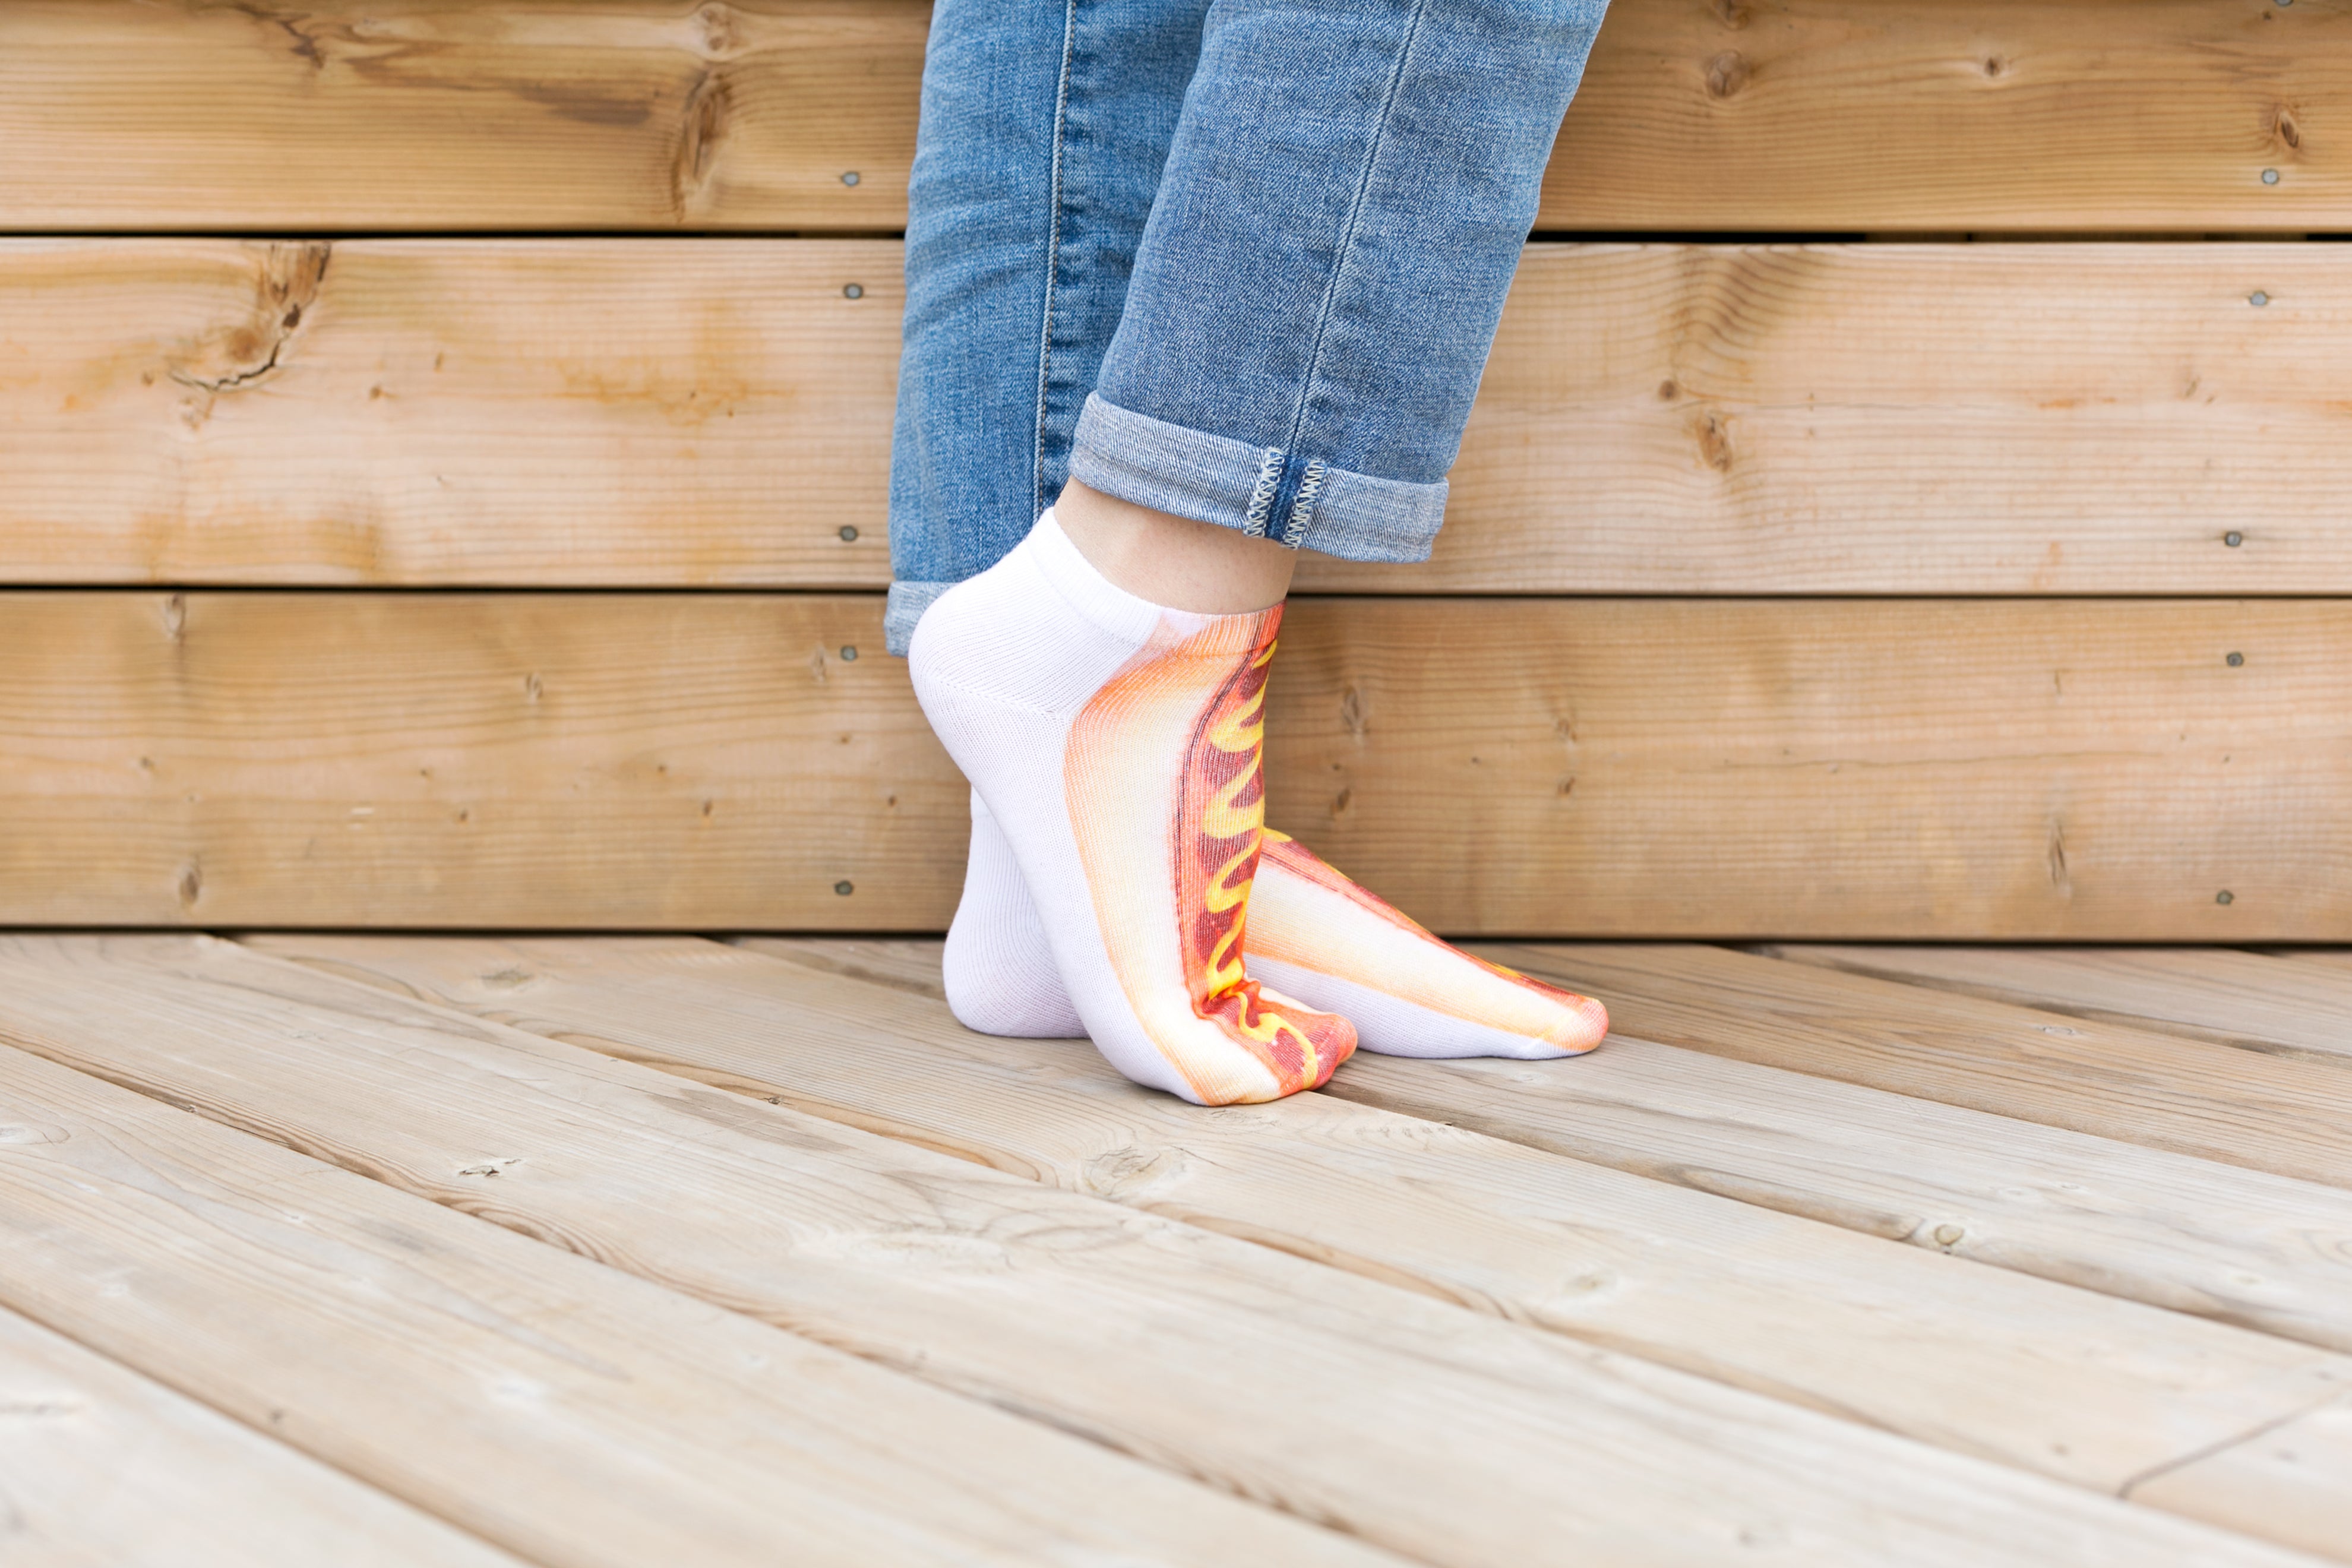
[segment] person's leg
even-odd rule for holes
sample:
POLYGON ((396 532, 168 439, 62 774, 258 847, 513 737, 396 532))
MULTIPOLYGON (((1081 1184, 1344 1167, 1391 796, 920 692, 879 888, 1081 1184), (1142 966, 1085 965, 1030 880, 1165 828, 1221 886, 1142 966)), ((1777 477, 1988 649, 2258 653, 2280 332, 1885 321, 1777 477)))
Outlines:
MULTIPOLYGON (((1542 164, 1601 10, 1440 1, 1367 11, 1220 0, 1113 348, 1079 426, 1066 510, 1079 550, 1115 585, 1211 610, 1269 602, 1287 582, 1265 546, 1313 546, 1360 559, 1418 560, 1435 532, 1450 464, 1536 199, 1542 164), (1223 526, 1257 548, 1236 550, 1181 523, 1186 516, 1223 526)), ((1591 1047, 1607 1026, 1598 1004, 1517 977, 1449 948, 1294 845, 1267 859, 1246 945, 1272 976, 1319 1007, 1345 1002, 1372 1048, 1423 1055, 1559 1055, 1591 1047)), ((994 826, 976 799, 973 868, 948 950, 950 998, 968 1025, 1003 1033, 1058 1033, 1073 1020, 1034 949, 1022 959, 1000 937, 1037 927, 1025 889, 1003 876, 994 826)))
POLYGON ((946 588, 992 565, 1019 542, 1066 484, 1071 437, 1120 315, 1131 267, 1195 66, 1207 0, 1085 0, 1006 5, 986 0, 937 0, 929 33, 906 253, 907 305, 892 460, 889 529, 894 571, 886 636, 890 652, 903 655, 920 613, 946 588))

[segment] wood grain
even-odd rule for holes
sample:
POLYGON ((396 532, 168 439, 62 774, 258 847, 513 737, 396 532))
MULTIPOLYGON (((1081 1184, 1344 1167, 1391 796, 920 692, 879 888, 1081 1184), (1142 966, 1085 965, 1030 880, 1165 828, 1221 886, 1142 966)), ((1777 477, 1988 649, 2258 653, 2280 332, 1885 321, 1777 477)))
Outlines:
POLYGON ((1113 1204, 1022 1179, 199 938, 19 940, 0 949, 0 1027, 30 1050, 310 1149, 389 1183, 863 1353, 1432 1563, 1517 1563, 1551 1557, 1682 1562, 1725 1553, 1742 1532, 1816 1563, 2283 1563, 2273 1550, 2054 1481, 1952 1455, 1113 1204))
POLYGON ((2251 1434, 2270 1412, 2301 1412, 2352 1371, 2352 1361, 1897 1245, 1323 1096, 1301 1096, 1242 1118, 1214 1118, 1127 1083, 1079 1042, 992 1038, 960 1028, 939 999, 850 973, 859 963, 826 941, 757 942, 731 957, 695 939, 423 939, 320 935, 247 939, 270 953, 691 1078, 1155 1212, 1923 1440, 2114 1492, 2153 1468, 2210 1448, 2209 1433, 2251 1434))
MULTIPOLYGON (((0 1231, 10 1246, 0 1297, 100 1351, 549 1568, 619 1568, 647 1563, 1021 1563, 1094 1556, 1161 1564, 1232 1563, 1262 1542, 1303 1562, 1366 1568, 1391 1561, 1056 1433, 456 1211, 468 1206, 498 1218, 513 1166, 498 1150, 540 1151, 520 1128, 432 1173, 471 1194, 445 1207, 12 1048, 0 1048, 0 1090, 22 1135, 0 1145, 0 1231)), ((333 1019, 284 1008, 277 1026, 331 1037, 333 1019)), ((12 1005, 0 1039, 54 1051, 20 1033, 25 1007, 12 1005)))
MULTIPOLYGON (((8 1563, 28 1565, 142 1564, 163 1568, 312 1568, 323 1562, 360 1568, 521 1568, 520 1562, 16 1314, 0 1310, 0 1508, 8 1563)), ((32 1129, 10 1124, 0 1138, 21 1144, 32 1129)))
POLYGON ((260 242, 147 240, 0 242, 0 463, 11 479, 0 503, 0 582, 881 587, 889 578, 884 495, 902 289, 898 245, 880 242, 549 241, 260 242))
POLYGON ((1762 951, 1781 959, 2140 1028, 2149 1028, 2252 1050, 2352 1066, 2352 979, 2277 958, 2230 949, 2001 948, 1940 946, 1777 944, 1762 951))
POLYGON ((1579 988, 1607 1001, 1614 1027, 1643 1038, 2311 1181, 2352 1188, 2352 1150, 2342 1131, 2352 1117, 2352 1078, 2338 1064, 2262 1054, 1711 947, 1613 945, 1503 948, 1506 963, 1546 977, 1573 976, 1579 988))
POLYGON ((879 597, 26 594, 0 601, 0 918, 48 922, 556 926, 918 927, 944 919, 957 888, 968 793, 914 706, 903 662, 883 657, 879 597))
MULTIPOLYGON (((2340 412, 2352 395, 2352 257, 2337 245, 1897 245, 1794 247, 1533 246, 1526 253, 1452 478, 1449 520, 1426 566, 1363 566, 1307 554, 1299 584, 1313 591, 1940 594, 2341 593, 2352 588, 2352 546, 2339 520, 2352 469, 2340 412)), ((1948 9, 1872 6, 1888 17, 1948 9)))
MULTIPOLYGON (((329 229, 893 227, 903 224, 926 9, 915 0, 740 0, 695 8, 636 0, 584 9, 555 0, 403 0, 356 8, 17 0, 0 12, 0 136, 18 153, 0 167, 0 207, 18 228, 329 229)), ((2352 170, 2337 151, 2352 121, 2352 14, 2335 0, 2072 0, 2047 5, 1983 0, 1893 8, 1866 0, 1626 0, 1612 7, 1554 153, 1540 222, 1552 229, 2314 230, 2345 227, 2352 170)))
POLYGON ((82 229, 217 231, 832 228, 887 229, 903 226, 928 6, 922 0, 741 0, 698 5, 645 0, 581 5, 570 0, 412 0, 297 7, 265 0, 224 6, 199 0, 14 0, 0 11, 0 137, 12 150, 0 170, 0 220, 20 232, 82 229))
MULTIPOLYGON (((1293 604, 1272 690, 1271 819, 1441 931, 1576 935, 2289 941, 2337 934, 2352 911, 2337 807, 2352 783, 2352 714, 2337 674, 2352 658, 2352 605, 2327 602, 1307 600, 1293 604)), ((28 593, 0 595, 0 921, 35 923, 939 931, 959 886, 966 793, 913 704, 902 664, 879 656, 879 600, 863 596, 28 593)))
MULTIPOLYGON (((1373 567, 1308 554, 1299 582, 1306 591, 1679 594, 2296 594, 2352 591, 2352 538, 2336 522, 2352 472, 2338 412, 2352 395, 2352 259, 2324 245, 1534 246, 1526 257, 1453 479, 1452 519, 1428 564, 1373 567)), ((0 241, 0 583, 882 588, 889 578, 885 493, 902 291, 894 241, 320 241, 284 245, 185 240, 0 241)))
POLYGON ((1570 1070, 1508 1061, 1412 1062, 1359 1054, 1327 1090, 1337 1096, 1927 1248, 2337 1349, 2352 1349, 2352 1192, 1617 1035, 1570 1070))
POLYGON ((2338 1402, 2209 1457, 2149 1478, 2131 1489, 2134 1499, 2229 1528, 2258 1526, 2260 1534, 2320 1556, 2352 1561, 2352 1404, 2338 1402))

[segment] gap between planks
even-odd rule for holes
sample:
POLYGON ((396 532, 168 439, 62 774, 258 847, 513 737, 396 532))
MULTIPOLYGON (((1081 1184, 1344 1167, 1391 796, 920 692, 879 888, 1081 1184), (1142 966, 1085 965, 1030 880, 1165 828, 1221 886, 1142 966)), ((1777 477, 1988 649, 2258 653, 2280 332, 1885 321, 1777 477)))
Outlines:
MULTIPOLYGON (((991 1039, 959 1028, 937 1002, 937 944, 747 942, 799 966, 727 953, 693 939, 625 941, 274 937, 257 943, 334 972, 1066 1187, 1105 1195, 1459 1302, 1919 1437, 2112 1490, 2243 1439, 2336 1395, 2335 1381, 2272 1383, 2280 1363, 2263 1341, 2104 1297, 2042 1284, 1417 1121, 1310 1096, 1268 1107, 1206 1113, 1125 1085, 1081 1044, 991 1039), (2233 1379, 2250 1374, 2284 1396, 2275 1416, 2256 1415, 2233 1379), (2185 1430, 2210 1399, 2217 1438, 2200 1445, 2185 1430)), ((2186 1513, 2203 1506, 2192 1477, 2163 1494, 2186 1513)))
POLYGON ((1775 1542, 1812 1562, 2283 1561, 2270 1547, 2044 1479, 1937 1450, 1086 1196, 1034 1184, 437 1007, 423 1005, 205 938, 16 940, 0 952, 7 1034, 29 1049, 309 1147, 407 1189, 599 1255, 669 1284, 855 1346, 866 1354, 1437 1563, 1517 1563, 1567 1552, 1643 1560, 1728 1554, 1775 1542))

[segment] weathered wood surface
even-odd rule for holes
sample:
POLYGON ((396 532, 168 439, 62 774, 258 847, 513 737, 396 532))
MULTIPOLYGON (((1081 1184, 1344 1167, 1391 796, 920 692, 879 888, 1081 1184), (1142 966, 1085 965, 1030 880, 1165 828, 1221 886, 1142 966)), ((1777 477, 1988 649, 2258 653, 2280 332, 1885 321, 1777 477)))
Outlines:
POLYGON ((2344 1190, 1619 1036, 1568 1072, 1509 1061, 1411 1063, 1359 1053, 1328 1087, 1333 1095, 1963 1258, 2342 1350, 2352 1350, 2352 1194, 2344 1190))
POLYGON ((219 1120, 274 1134, 395 1184, 884 1360, 1432 1563, 1519 1563, 1565 1554, 1633 1562, 1721 1559, 1769 1542, 1811 1562, 2284 1563, 2273 1550, 2047 1479, 1930 1448, 1190 1227, 354 984, 203 938, 17 940, 0 953, 0 1016, 12 1040, 219 1120))
MULTIPOLYGON (((315 1568, 328 1563, 357 1568, 522 1568, 517 1560, 26 1319, 0 1309, 0 1557, 15 1568, 315 1568)), ((0 1125, 0 1142, 23 1144, 55 1129, 0 1125)))
POLYGON ((884 496, 902 290, 897 243, 681 240, 245 243, 186 240, 0 241, 0 582, 878 587, 889 580, 884 496))
MULTIPOLYGON (((2352 911, 2337 808, 2352 785, 2352 711, 2338 675, 2352 658, 2352 605, 2324 602, 1328 600, 1293 605, 1272 691, 1271 819, 1441 931, 1573 935, 2293 940, 2337 933, 2352 911)), ((880 656, 879 599, 863 596, 27 593, 0 595, 0 922, 938 931, 951 912, 966 837, 965 790, 914 706, 901 663, 880 656)))
MULTIPOLYGON (((434 1165, 430 1180, 470 1191, 444 1208, 392 1189, 383 1167, 358 1175, 13 1049, 0 1049, 0 1097, 28 1135, 0 1144, 0 1231, 10 1246, 0 1297, 13 1310, 69 1325, 82 1342, 548 1568, 636 1568, 647 1563, 1003 1563, 1099 1557, 1165 1564, 1233 1563, 1262 1542, 1299 1561, 1368 1567, 1394 1560, 1188 1484, 1103 1449, 454 1211, 467 1206, 518 1227, 489 1173, 514 1174, 502 1141, 434 1165)), ((57 1056, 9 1006, 0 1039, 57 1056)), ((331 1030, 332 1019, 279 1008, 276 1027, 331 1030)), ((299 1124, 269 1129, 288 1143, 311 1141, 299 1124)), ((11 982, 9 1002, 31 1002, 35 987, 11 982)), ((482 1552, 450 1562, 507 1561, 482 1552)))
POLYGON ((2139 1475, 2308 1405, 2344 1384, 2352 1361, 1951 1258, 1318 1095, 1217 1119, 1126 1083, 1082 1043, 990 1038, 963 1030, 932 997, 839 972, 831 942, 752 942, 756 954, 690 939, 517 941, 324 936, 254 938, 263 951, 676 1073, 1139 1207, 1942 1446, 2116 1492, 2139 1475))
POLYGON ((903 662, 884 657, 878 596, 32 594, 0 597, 0 920, 22 922, 697 926, 717 918, 752 927, 919 926, 943 920, 956 892, 968 794, 914 705, 903 662))
POLYGON ((2319 1555, 2352 1561, 2352 1404, 2338 1402, 2207 1458, 2149 1478, 2130 1490, 2136 1500, 2232 1529, 2249 1531, 2319 1555))
POLYGON ((2230 949, 2031 948, 2015 947, 1776 944, 1762 950, 1781 959, 2136 1027, 2153 1028, 2241 1048, 2352 1066, 2352 979, 2272 956, 2230 949))
POLYGON ((2252 1053, 2177 1036, 2049 1014, 1955 994, 1700 945, 1609 945, 1503 948, 1503 963, 1547 977, 1573 976, 1578 988, 1606 999, 1615 1028, 1646 1039, 2328 1184, 2352 1187, 2352 1075, 2335 1063, 2252 1053))
MULTIPOLYGON (((554 0, 410 0, 355 8, 12 0, 0 22, 0 209, 17 228, 890 228, 903 224, 926 7, 912 1, 742 0, 695 7, 636 0, 584 12, 554 0)), ((2352 16, 2331 0, 2072 0, 2045 5, 1987 0, 1891 8, 1867 0, 1626 0, 1612 8, 1554 154, 1540 223, 1565 229, 2333 229, 2344 227, 2352 173, 2339 151, 2352 119, 2352 16)))
MULTIPOLYGON (((901 294, 895 241, 355 241, 278 245, 184 240, 0 241, 0 583, 881 588, 888 581, 885 494, 901 294)), ((2336 247, 2263 245, 1736 247, 1538 245, 1527 255, 1454 477, 1452 520, 1426 565, 1377 568, 1308 554, 1299 582, 1306 591, 1747 594, 2313 593, 2352 589, 2352 540, 2336 522, 2352 472, 2337 411, 2352 395, 2352 265, 2336 247)))

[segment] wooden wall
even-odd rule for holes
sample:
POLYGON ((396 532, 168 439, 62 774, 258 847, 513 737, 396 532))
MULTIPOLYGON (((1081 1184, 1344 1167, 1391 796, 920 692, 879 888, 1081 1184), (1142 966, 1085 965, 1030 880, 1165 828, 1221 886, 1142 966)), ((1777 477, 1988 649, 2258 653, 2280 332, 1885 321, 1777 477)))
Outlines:
MULTIPOLYGON (((2352 0, 1618 0, 1567 127, 1428 568, 1307 563, 1275 684, 1273 818, 1444 930, 1494 934, 2342 940, 2352 917, 2352 0)), ((962 791, 879 643, 899 247, 925 8, 908 0, 403 0, 364 7, 10 0, 0 31, 0 922, 936 930, 961 875, 962 791)))

